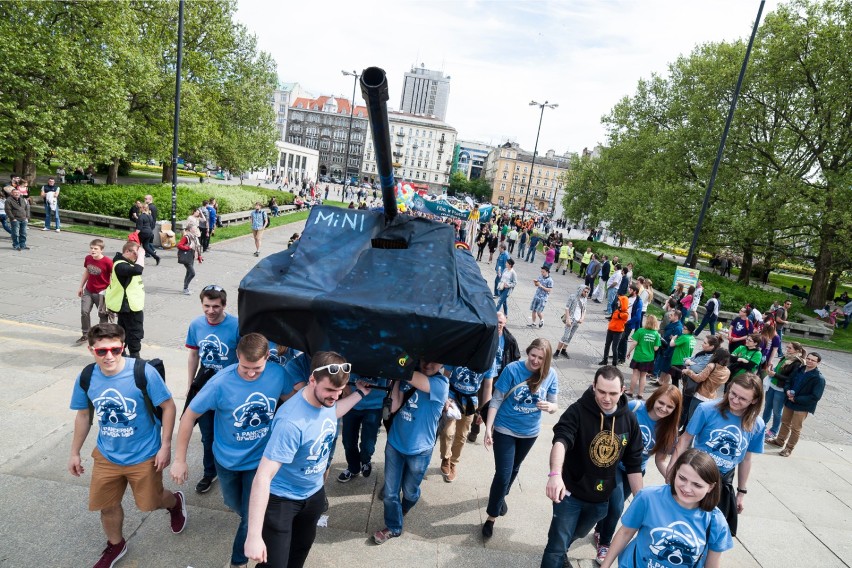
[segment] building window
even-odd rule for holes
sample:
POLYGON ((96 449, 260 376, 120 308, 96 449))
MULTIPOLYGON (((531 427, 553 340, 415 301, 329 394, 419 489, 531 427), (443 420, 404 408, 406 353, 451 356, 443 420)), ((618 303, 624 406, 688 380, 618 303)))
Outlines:
POLYGON ((506 185, 505 183, 501 183, 500 189, 501 191, 505 191, 506 187, 506 185))

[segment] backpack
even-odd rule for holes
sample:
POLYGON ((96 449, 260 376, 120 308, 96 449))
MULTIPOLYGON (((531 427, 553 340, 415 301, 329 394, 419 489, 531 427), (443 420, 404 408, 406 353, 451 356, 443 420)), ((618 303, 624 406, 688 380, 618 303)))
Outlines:
MULTIPOLYGON (((158 358, 147 361, 140 358, 136 358, 134 366, 134 377, 136 386, 142 393, 145 405, 151 415, 158 421, 162 421, 162 408, 154 406, 147 390, 147 378, 145 374, 145 365, 149 365, 155 369, 165 382, 165 370, 163 361, 158 358)), ((91 363, 84 368, 80 376, 80 386, 86 393, 88 399, 88 390, 90 386, 92 376, 96 363, 91 363)), ((93 424, 94 410, 94 405, 89 397, 89 410, 90 414, 89 421, 90 425, 93 424)))

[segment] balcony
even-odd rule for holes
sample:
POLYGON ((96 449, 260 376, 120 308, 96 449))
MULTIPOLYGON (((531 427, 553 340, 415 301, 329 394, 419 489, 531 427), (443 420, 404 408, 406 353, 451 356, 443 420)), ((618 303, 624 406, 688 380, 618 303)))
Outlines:
POLYGON ((403 141, 399 140, 398 139, 395 143, 396 146, 398 147, 402 147, 404 145, 403 141))

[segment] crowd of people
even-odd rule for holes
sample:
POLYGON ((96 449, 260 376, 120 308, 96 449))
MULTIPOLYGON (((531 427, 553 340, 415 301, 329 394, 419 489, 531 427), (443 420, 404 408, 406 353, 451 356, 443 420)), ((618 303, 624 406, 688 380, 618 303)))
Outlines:
MULTIPOLYGON (((154 366, 141 360, 144 300, 142 244, 130 241, 110 260, 100 239, 91 241, 80 286, 83 336, 94 361, 75 380, 70 408, 77 411, 68 470, 75 476, 85 472, 80 452, 95 417, 99 423, 89 499, 89 510, 99 511, 108 542, 96 567, 112 566, 127 553, 121 499, 129 482, 140 511, 167 509, 172 533, 182 533, 188 520, 184 493, 163 489, 163 473, 182 486, 195 470, 197 492, 204 495, 218 481, 225 505, 239 516, 231 550, 230 566, 302 566, 311 551, 319 518, 329 508, 325 490, 338 438, 342 438, 346 468, 335 477, 341 483, 372 475, 382 421, 387 432, 383 476, 384 527, 372 534, 377 546, 402 535, 406 517, 417 506, 428 465, 437 446, 443 482, 453 483, 463 468, 464 447, 483 433, 483 446, 493 452, 494 468, 481 537, 491 539, 509 508, 506 498, 541 430, 543 413, 557 414, 559 386, 554 360, 569 357, 568 350, 589 313, 588 298, 603 304, 608 323, 603 357, 586 390, 562 414, 554 428, 546 489, 553 511, 541 566, 561 566, 571 543, 594 532, 597 561, 605 566, 670 565, 718 566, 721 555, 732 547, 747 491, 753 453, 763 453, 764 442, 782 448, 780 455, 789 457, 798 442, 805 417, 814 411, 826 384, 818 368, 822 357, 794 342, 780 343, 789 305, 780 303, 764 315, 747 305, 727 331, 718 334, 713 321, 696 351, 700 330, 694 320, 704 287, 676 288, 667 303, 662 334, 659 320, 646 312, 654 296, 651 280, 633 276, 633 267, 588 251, 581 255, 557 232, 544 239, 546 250, 530 308, 532 329, 539 329, 554 286, 551 270, 573 271, 578 255, 580 285, 567 297, 561 338, 555 351, 547 338, 535 337, 523 351, 506 325, 509 293, 521 284, 514 267, 519 257, 533 263, 539 238, 531 222, 500 223, 493 290, 497 305, 497 350, 492 366, 485 372, 423 360, 409 381, 389 381, 359 375, 342 355, 331 350, 307 355, 252 333, 240 337, 237 317, 227 312, 228 293, 218 285, 205 286, 199 294, 201 314, 188 325, 186 343, 188 358, 184 413, 178 418, 173 395, 154 366), (202 464, 189 463, 187 456, 196 423, 201 434, 202 464), (667 483, 645 488, 643 479, 650 456, 667 483), (385 396, 391 397, 391 416, 382 416, 385 396), (91 308, 98 305, 99 324, 91 325, 91 308), (619 367, 629 359, 630 378, 619 367), (172 462, 172 432, 178 425, 172 462)), ((200 262, 214 221, 209 202, 192 213, 178 248, 200 262)), ((153 214, 147 199, 134 207, 137 221, 153 214)), ((713 293, 704 308, 718 313, 719 293, 713 293)), ((264 212, 251 222, 260 233, 269 221, 264 212)), ((183 292, 189 294, 190 264, 183 292)), ((478 234, 494 235, 491 224, 478 234)))

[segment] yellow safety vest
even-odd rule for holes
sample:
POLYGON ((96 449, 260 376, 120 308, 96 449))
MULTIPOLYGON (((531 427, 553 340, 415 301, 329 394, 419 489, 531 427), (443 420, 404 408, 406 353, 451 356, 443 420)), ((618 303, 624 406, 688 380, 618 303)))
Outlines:
POLYGON ((105 301, 107 309, 113 312, 117 312, 121 311, 124 298, 126 293, 127 300, 130 310, 134 312, 141 312, 144 308, 144 289, 141 277, 140 275, 134 275, 125 289, 118 279, 116 267, 121 263, 129 263, 125 260, 117 260, 114 264, 111 276, 110 283, 105 292, 105 301))

